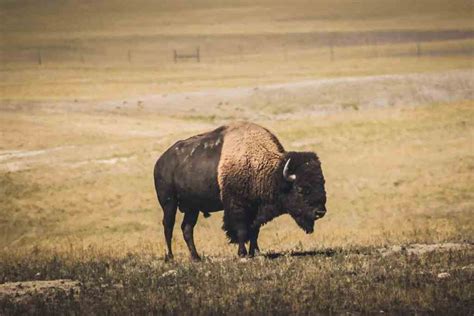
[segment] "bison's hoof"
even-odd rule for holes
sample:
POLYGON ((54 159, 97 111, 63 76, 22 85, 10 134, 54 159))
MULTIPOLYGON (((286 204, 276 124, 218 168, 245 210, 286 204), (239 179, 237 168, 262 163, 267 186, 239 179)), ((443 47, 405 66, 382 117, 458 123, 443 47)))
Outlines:
POLYGON ((193 255, 195 256, 191 256, 191 260, 195 262, 201 262, 202 260, 200 256, 198 255, 193 255))
POLYGON ((260 251, 258 249, 254 249, 256 250, 250 252, 249 257, 257 257, 261 255, 260 251))

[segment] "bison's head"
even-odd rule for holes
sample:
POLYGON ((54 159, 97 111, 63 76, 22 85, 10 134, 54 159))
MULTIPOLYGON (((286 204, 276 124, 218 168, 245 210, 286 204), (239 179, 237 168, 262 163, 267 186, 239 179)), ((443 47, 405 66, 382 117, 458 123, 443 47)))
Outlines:
POLYGON ((312 233, 314 229, 314 221, 325 216, 326 210, 326 201, 325 182, 322 171, 320 162, 316 154, 308 152, 290 152, 286 155, 281 175, 283 178, 283 194, 280 195, 282 206, 294 219, 299 226, 307 233, 312 233))

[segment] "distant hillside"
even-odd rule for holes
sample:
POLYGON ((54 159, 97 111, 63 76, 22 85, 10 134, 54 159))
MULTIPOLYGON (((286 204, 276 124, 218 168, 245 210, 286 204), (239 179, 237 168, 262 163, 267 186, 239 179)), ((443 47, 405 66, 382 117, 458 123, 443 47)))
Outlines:
POLYGON ((353 1, 349 0, 295 1, 271 1, 267 0, 247 1, 212 1, 208 0, 180 1, 155 1, 149 0, 127 1, 110 0, 106 1, 57 0, 33 1, 29 0, 9 1, 2 0, 0 14, 2 38, 2 45, 19 45, 26 41, 35 44, 61 39, 90 40, 98 36, 111 37, 126 35, 194 34, 291 33, 323 31, 385 30, 400 29, 438 30, 443 29, 474 29, 472 20, 473 2, 469 0, 442 1, 438 0, 375 0, 353 1))

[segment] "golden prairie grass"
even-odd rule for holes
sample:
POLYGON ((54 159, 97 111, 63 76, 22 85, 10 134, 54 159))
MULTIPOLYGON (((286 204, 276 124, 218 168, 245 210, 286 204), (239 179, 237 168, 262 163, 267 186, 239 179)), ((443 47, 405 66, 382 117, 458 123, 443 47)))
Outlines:
MULTIPOLYGON (((282 121, 261 121, 257 122, 273 130, 288 150, 314 150, 320 155, 327 181, 328 215, 317 223, 314 235, 306 235, 298 229, 289 217, 283 216, 263 228, 261 236, 261 247, 268 250, 287 250, 295 248, 338 247, 353 245, 383 245, 416 242, 436 242, 472 240, 473 227, 469 220, 472 214, 472 167, 473 108, 471 101, 459 103, 333 113, 321 120, 298 118, 282 121)), ((153 165, 158 156, 176 140, 210 129, 219 124, 186 118, 170 118, 151 114, 135 115, 90 113, 48 113, 39 111, 3 112, 1 128, 4 136, 0 148, 25 152, 34 151, 31 156, 15 157, 2 161, 2 234, 0 242, 6 251, 37 246, 51 248, 87 247, 112 248, 125 252, 145 244, 159 254, 164 252, 160 210, 154 195, 152 176, 153 165)), ((230 255, 236 250, 229 246, 221 229, 221 214, 213 214, 210 219, 201 218, 196 228, 196 242, 200 251, 210 255, 230 255)), ((179 257, 188 255, 181 236, 179 213, 175 233, 174 244, 179 257)))

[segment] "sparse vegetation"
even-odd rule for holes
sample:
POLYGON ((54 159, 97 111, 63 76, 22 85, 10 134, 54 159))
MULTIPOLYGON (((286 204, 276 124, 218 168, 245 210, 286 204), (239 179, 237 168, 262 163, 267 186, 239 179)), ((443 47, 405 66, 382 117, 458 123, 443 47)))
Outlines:
POLYGON ((472 275, 473 248, 454 251, 436 251, 417 256, 401 253, 384 256, 372 247, 353 248, 347 247, 290 255, 262 257, 247 261, 209 257, 199 264, 186 262, 166 263, 154 254, 142 249, 124 256, 97 255, 94 250, 76 251, 58 256, 50 253, 42 253, 31 258, 23 257, 2 257, 0 276, 2 282, 16 280, 75 278, 81 282, 79 299, 67 292, 59 292, 46 301, 41 292, 26 298, 24 302, 13 304, 11 299, 0 298, 0 309, 8 313, 33 313, 130 314, 156 313, 163 314, 301 314, 354 312, 365 313, 430 313, 469 314, 472 310, 473 282, 466 282, 472 275), (448 273, 449 277, 439 277, 439 273, 448 273))

